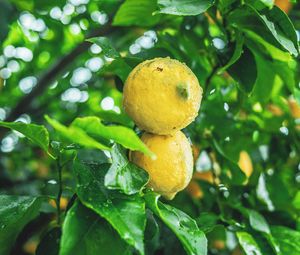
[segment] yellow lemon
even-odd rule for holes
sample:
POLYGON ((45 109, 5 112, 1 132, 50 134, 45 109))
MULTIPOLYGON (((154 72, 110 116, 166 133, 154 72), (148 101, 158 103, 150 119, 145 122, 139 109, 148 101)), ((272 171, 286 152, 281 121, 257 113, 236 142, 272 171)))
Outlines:
POLYGON ((173 199, 177 192, 181 191, 187 186, 191 179, 193 171, 193 159, 191 147, 189 141, 181 131, 179 131, 168 136, 156 135, 148 133, 144 133, 140 139, 147 145, 150 150, 156 154, 156 159, 152 159, 141 152, 133 151, 130 156, 131 161, 147 171, 150 177, 149 186, 155 191, 163 195, 166 199, 173 199))
POLYGON ((132 118, 139 128, 148 132, 158 134, 171 134, 185 127, 195 119, 199 110, 202 97, 202 90, 194 73, 184 64, 176 60, 168 58, 157 58, 145 61, 135 67, 129 75, 125 84, 123 94, 123 106, 128 115, 132 118))

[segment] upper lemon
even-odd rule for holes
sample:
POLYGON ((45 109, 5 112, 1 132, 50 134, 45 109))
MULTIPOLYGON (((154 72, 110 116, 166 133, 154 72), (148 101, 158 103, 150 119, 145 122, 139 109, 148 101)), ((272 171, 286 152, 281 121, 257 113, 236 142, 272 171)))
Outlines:
POLYGON ((123 96, 123 106, 128 115, 132 118, 139 128, 148 132, 158 134, 170 134, 185 127, 193 121, 197 115, 199 110, 202 97, 202 89, 199 84, 197 78, 191 70, 184 64, 176 60, 168 58, 156 58, 154 59, 145 61, 135 67, 129 75, 125 84, 123 96))
POLYGON ((156 135, 148 133, 144 133, 141 138, 141 139, 147 146, 156 155, 156 159, 153 159, 143 153, 136 151, 131 152, 130 157, 131 161, 147 171, 150 178, 148 185, 153 188, 153 190, 161 194, 168 199, 172 199, 178 191, 182 190, 187 186, 191 179, 193 171, 193 157, 191 147, 189 141, 181 131, 179 131, 167 136, 163 135, 156 135))

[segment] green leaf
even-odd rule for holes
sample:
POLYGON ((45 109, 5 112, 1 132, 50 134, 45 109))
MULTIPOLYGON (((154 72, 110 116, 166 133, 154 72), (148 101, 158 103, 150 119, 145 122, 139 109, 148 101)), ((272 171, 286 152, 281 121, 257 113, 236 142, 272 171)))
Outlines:
POLYGON ((228 68, 228 71, 231 76, 238 82, 239 87, 244 93, 249 94, 252 92, 255 82, 257 78, 257 68, 254 56, 252 52, 246 47, 244 47, 244 49, 241 55, 237 61, 232 65, 228 68))
POLYGON ((169 205, 164 204, 158 200, 159 196, 152 192, 148 192, 145 196, 146 204, 152 211, 156 215, 172 230, 181 242, 188 254, 205 255, 207 254, 207 240, 204 233, 198 227, 196 223, 193 219, 183 212, 169 205))
POLYGON ((134 164, 128 161, 127 156, 126 158, 125 152, 120 146, 114 145, 112 152, 112 160, 113 162, 106 175, 105 176, 105 186, 110 189, 119 190, 127 195, 131 195, 140 192, 147 183, 149 179, 147 172, 134 164))
POLYGON ((283 226, 272 226, 271 228, 271 232, 275 240, 279 245, 280 249, 280 255, 295 254, 300 254, 300 232, 298 231, 293 230, 283 226))
POLYGON ((186 16, 198 15, 205 12, 206 10, 212 6, 214 1, 212 0, 204 0, 200 1, 196 0, 158 0, 159 12, 160 13, 176 15, 188 15, 186 16))
POLYGON ((131 248, 120 238, 115 230, 103 219, 91 210, 85 207, 78 201, 76 201, 67 214, 63 226, 61 243, 59 255, 68 255, 77 254, 84 255, 107 254, 115 254, 119 255, 132 254, 130 251, 131 248))
POLYGON ((44 116, 47 121, 61 136, 70 141, 78 144, 88 148, 94 148, 102 150, 110 150, 110 148, 100 143, 92 138, 81 129, 73 126, 67 127, 59 123, 59 122, 55 120, 50 118, 49 116, 44 116))
POLYGON ((157 24, 160 19, 159 15, 153 16, 152 13, 156 11, 156 9, 157 5, 156 0, 126 0, 120 7, 115 16, 113 21, 113 25, 118 26, 130 26, 134 25, 141 26, 152 26, 156 24, 157 24))
POLYGON ((250 30, 255 33, 259 35, 267 41, 277 47, 280 47, 284 49, 297 57, 299 51, 298 47, 297 36, 294 27, 286 14, 276 6, 270 10, 267 9, 260 13, 251 6, 246 4, 241 7, 234 10, 228 17, 228 22, 232 25, 239 29, 246 30, 250 30))
POLYGON ((142 152, 150 156, 154 155, 147 147, 139 138, 132 129, 126 127, 120 126, 106 126, 102 124, 100 119, 96 117, 84 117, 82 118, 76 118, 70 126, 73 127, 79 128, 85 131, 89 135, 96 138, 102 138, 114 140, 114 141, 131 150, 137 150, 142 152))
POLYGON ((120 55, 112 45, 109 39, 105 37, 96 37, 92 38, 88 38, 90 39, 86 40, 92 43, 96 44, 101 47, 102 51, 104 55, 110 58, 117 58, 121 57, 120 55))
POLYGON ((300 210, 300 191, 298 191, 295 196, 292 203, 295 208, 299 210, 300 210))
POLYGON ((42 239, 38 246, 35 254, 38 255, 57 255, 59 252, 59 247, 61 234, 61 230, 60 227, 55 227, 46 233, 44 237, 42 239))
POLYGON ((232 173, 232 177, 231 181, 233 185, 234 184, 238 185, 242 184, 246 181, 246 177, 245 173, 241 170, 236 161, 229 157, 221 146, 216 140, 217 139, 213 139, 213 144, 215 148, 215 149, 226 161, 226 163, 230 169, 230 170, 232 173))
POLYGON ((24 227, 26 225, 38 215, 42 200, 41 198, 24 196, 18 196, 0 195, 0 255, 8 255, 18 235, 24 227))
POLYGON ((12 129, 13 130, 17 131, 22 134, 34 143, 40 147, 47 152, 48 151, 49 143, 49 135, 48 131, 44 126, 40 125, 32 124, 28 124, 21 122, 6 122, 0 121, 0 126, 12 129))
POLYGON ((268 224, 265 219, 261 214, 256 211, 252 210, 250 210, 248 211, 249 215, 249 219, 251 227, 256 230, 265 233, 270 234, 270 229, 268 224))
POLYGON ((126 81, 127 77, 131 71, 132 69, 124 60, 119 53, 112 45, 112 44, 108 38, 104 37, 96 37, 88 39, 88 41, 96 44, 101 47, 103 54, 108 57, 114 59, 111 63, 106 65, 101 69, 100 73, 103 73, 112 72, 120 77, 120 79, 124 82, 126 81))
POLYGON ((244 37, 239 33, 237 33, 236 38, 236 42, 235 49, 230 59, 225 65, 221 67, 219 71, 222 72, 229 68, 231 66, 235 63, 236 63, 243 53, 243 51, 244 37))
POLYGON ((246 255, 254 255, 252 254, 259 255, 263 255, 260 249, 260 248, 254 239, 249 233, 245 232, 238 232, 236 233, 238 240, 238 241, 244 251, 246 255))
POLYGON ((144 244, 143 244, 145 225, 146 225, 145 204, 141 197, 138 195, 127 196, 116 191, 112 191, 105 188, 104 183, 104 177, 109 167, 109 164, 83 163, 76 160, 74 163, 74 171, 76 176, 77 186, 77 195, 83 204, 94 211, 109 222, 117 231, 120 235, 129 245, 133 246, 138 250, 140 254, 144 254, 144 244))
POLYGON ((202 230, 206 233, 211 232, 218 224, 217 225, 219 218, 220 217, 213 213, 209 213, 206 212, 202 213, 200 215, 197 219, 196 218, 197 224, 200 228, 202 230))

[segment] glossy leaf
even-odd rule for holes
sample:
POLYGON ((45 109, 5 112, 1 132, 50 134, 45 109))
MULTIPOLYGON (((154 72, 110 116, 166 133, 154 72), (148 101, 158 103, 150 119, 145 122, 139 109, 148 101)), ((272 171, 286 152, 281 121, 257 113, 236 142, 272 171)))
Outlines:
POLYGON ((76 176, 77 188, 77 194, 82 203, 108 221, 117 231, 124 240, 130 245, 136 248, 140 254, 144 254, 144 246, 143 242, 144 236, 144 231, 146 223, 145 204, 141 197, 138 195, 127 196, 115 191, 111 191, 105 188, 104 183, 104 176, 110 166, 106 164, 86 163, 75 161, 74 166, 74 172, 76 176))
POLYGON ((37 145, 43 149, 43 150, 48 151, 49 143, 49 134, 47 130, 44 126, 40 125, 23 123, 24 122, 6 122, 0 121, 0 126, 12 129, 13 130, 17 131, 22 134, 27 138, 37 145))
POLYGON ((131 195, 140 192, 145 185, 147 184, 149 177, 146 171, 137 166, 129 161, 126 156, 124 150, 120 146, 114 145, 112 152, 112 160, 113 162, 106 175, 105 176, 105 186, 110 189, 119 190, 127 195, 131 195))
POLYGON ((121 239, 113 228, 101 217, 91 210, 85 207, 77 200, 68 212, 63 225, 63 232, 61 242, 59 255, 67 255, 78 254, 83 255, 106 254, 115 254, 120 255, 131 254, 131 248, 121 239))
POLYGON ((158 0, 159 11, 160 13, 176 15, 198 15, 205 12, 207 9, 211 7, 214 1, 212 0, 205 0, 201 1, 195 0, 158 0))
POLYGON ((76 118, 70 126, 73 127, 79 128, 85 131, 89 135, 95 138, 102 138, 114 140, 114 141, 131 150, 138 150, 148 155, 154 155, 147 147, 139 138, 132 129, 126 127, 113 125, 109 126, 104 125, 99 118, 95 117, 85 117, 83 118, 76 118))
POLYGON ((265 255, 261 252, 260 248, 257 243, 254 239, 249 233, 245 232, 238 232, 236 233, 238 240, 239 244, 240 244, 244 251, 246 255, 254 255, 252 254, 261 255, 265 255))
POLYGON ((14 243, 18 235, 24 227, 26 225, 38 215, 42 200, 41 198, 24 196, 16 196, 0 195, 0 255, 6 255, 10 254, 10 250, 14 243))
POLYGON ((300 254, 300 232, 283 226, 272 226, 271 228, 271 232, 275 240, 279 245, 280 249, 280 255, 291 254, 300 254))
POLYGON ((155 10, 156 12, 156 7, 157 5, 155 0, 142 0, 138 1, 134 0, 126 0, 120 7, 115 16, 113 21, 113 25, 120 26, 129 26, 133 25, 144 26, 150 26, 154 25, 159 21, 160 17, 158 16, 153 16, 152 14, 155 10))
POLYGON ((169 205, 163 203, 158 200, 160 196, 150 192, 145 195, 145 199, 148 207, 152 210, 152 212, 160 218, 175 234, 181 242, 188 254, 207 255, 207 240, 203 231, 199 229, 195 221, 189 216, 183 212, 169 205))
POLYGON ((251 227, 256 230, 265 233, 270 234, 270 229, 268 224, 265 219, 261 214, 256 211, 252 210, 249 210, 249 219, 251 227))
POLYGON ((90 148, 94 148, 102 150, 109 150, 110 148, 100 143, 88 135, 86 132, 79 128, 73 126, 67 127, 61 124, 57 121, 47 116, 45 116, 46 119, 49 124, 63 137, 71 142, 76 143, 85 147, 90 148))
POLYGON ((243 50, 241 55, 237 61, 232 65, 228 68, 228 71, 231 76, 237 81, 240 89, 244 92, 248 94, 250 94, 252 91, 257 78, 257 68, 254 56, 252 52, 247 48, 245 47, 243 50))

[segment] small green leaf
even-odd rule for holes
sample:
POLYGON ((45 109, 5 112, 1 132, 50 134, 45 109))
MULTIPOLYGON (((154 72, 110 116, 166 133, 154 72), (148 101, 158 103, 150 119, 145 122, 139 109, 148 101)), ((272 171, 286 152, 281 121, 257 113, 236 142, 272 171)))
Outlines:
POLYGON ((203 212, 205 213, 201 213, 199 217, 196 220, 197 224, 200 228, 202 230, 206 233, 210 232, 218 225, 217 223, 220 217, 213 213, 209 213, 203 212))
POLYGON ((109 222, 117 231, 122 238, 130 245, 136 248, 140 254, 144 254, 144 232, 146 223, 145 204, 142 198, 138 195, 127 196, 116 191, 112 191, 105 188, 104 183, 104 177, 110 165, 106 164, 86 163, 82 163, 75 159, 74 166, 74 172, 76 176, 77 188, 77 195, 83 204, 94 211, 109 222))
POLYGON ((16 196, 0 195, 0 255, 8 255, 18 235, 24 227, 26 225, 38 215, 42 200, 41 198, 24 196, 16 196))
POLYGON ((156 0, 138 0, 140 1, 132 0, 126 0, 120 7, 115 16, 113 21, 113 25, 118 26, 130 26, 134 25, 141 26, 152 26, 158 23, 158 22, 160 18, 159 16, 152 16, 152 13, 156 11, 156 9, 157 5, 156 0))
POLYGON ((59 255, 69 255, 76 254, 85 255, 108 254, 116 254, 120 255, 131 254, 131 249, 118 235, 114 229, 112 229, 108 223, 91 210, 85 207, 78 201, 76 201, 67 214, 63 226, 63 235, 62 235, 60 251, 59 255))
POLYGON ((96 138, 102 138, 114 140, 114 141, 131 150, 138 150, 150 156, 154 155, 147 147, 139 138, 132 129, 126 127, 113 125, 114 126, 107 126, 103 125, 100 119, 96 117, 84 117, 82 118, 76 118, 70 126, 73 127, 79 128, 85 131, 89 135, 96 138))
POLYGON ((159 12, 160 13, 168 14, 186 16, 184 15, 189 16, 198 15, 205 12, 209 8, 213 5, 214 0, 204 0, 200 1, 196 0, 158 0, 159 12))
POLYGON ((86 132, 79 128, 73 126, 67 127, 59 123, 58 121, 54 120, 47 116, 44 117, 47 121, 61 136, 70 141, 78 144, 88 148, 94 148, 102 150, 110 150, 110 148, 100 143, 89 136, 86 132))
POLYGON ((238 232, 236 233, 239 243, 243 249, 246 255, 254 255, 252 254, 259 255, 263 255, 260 249, 260 248, 254 239, 249 233, 245 232, 238 232))
POLYGON ((40 125, 23 123, 24 122, 6 122, 0 121, 0 126, 12 129, 13 130, 17 131, 22 134, 34 143, 40 147, 47 152, 48 152, 49 142, 49 135, 48 131, 44 126, 40 125))
POLYGON ((152 192, 148 192, 145 196, 146 204, 152 211, 156 215, 172 230, 181 242, 188 254, 203 255, 207 255, 207 240, 204 233, 198 227, 196 223, 193 219, 183 212, 171 206, 158 201, 159 196, 152 192))
POLYGON ((249 215, 249 219, 251 227, 256 230, 260 232, 267 233, 265 234, 270 234, 270 229, 268 224, 264 217, 259 213, 258 212, 253 210, 250 210, 248 211, 249 215))
POLYGON ((119 190, 127 195, 131 195, 140 192, 147 183, 149 178, 147 172, 134 164, 128 161, 124 151, 120 146, 114 144, 112 152, 112 160, 113 162, 106 175, 105 176, 105 186, 110 189, 119 190))

